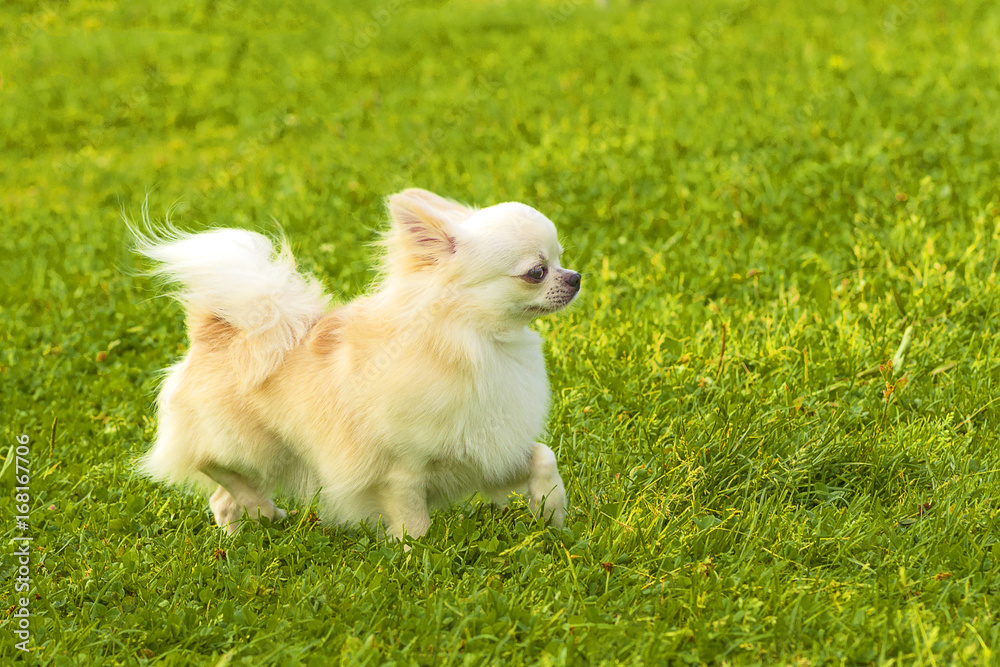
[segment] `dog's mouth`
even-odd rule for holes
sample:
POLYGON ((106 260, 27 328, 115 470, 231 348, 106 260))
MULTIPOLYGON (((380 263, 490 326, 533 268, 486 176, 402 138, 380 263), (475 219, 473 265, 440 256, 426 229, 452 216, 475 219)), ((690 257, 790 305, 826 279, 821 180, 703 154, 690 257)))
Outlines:
POLYGON ((525 312, 535 316, 539 316, 553 313, 563 309, 571 303, 575 298, 578 293, 575 293, 564 301, 542 305, 530 305, 525 308, 525 312))

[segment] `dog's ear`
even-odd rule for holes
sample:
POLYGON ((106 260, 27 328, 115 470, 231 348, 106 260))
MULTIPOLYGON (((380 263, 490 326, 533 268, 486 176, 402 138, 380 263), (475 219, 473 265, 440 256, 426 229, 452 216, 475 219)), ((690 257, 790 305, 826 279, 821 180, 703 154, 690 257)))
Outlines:
POLYGON ((469 207, 426 190, 417 188, 410 188, 399 194, 419 199, 425 202, 432 208, 446 215, 449 220, 455 223, 462 223, 473 215, 476 211, 476 209, 469 207))
POLYGON ((393 230, 388 240, 391 251, 399 253, 405 257, 410 268, 417 270, 438 264, 456 252, 456 243, 452 227, 452 223, 447 214, 428 204, 427 200, 414 193, 427 191, 407 190, 389 197, 388 206, 393 222, 393 230))

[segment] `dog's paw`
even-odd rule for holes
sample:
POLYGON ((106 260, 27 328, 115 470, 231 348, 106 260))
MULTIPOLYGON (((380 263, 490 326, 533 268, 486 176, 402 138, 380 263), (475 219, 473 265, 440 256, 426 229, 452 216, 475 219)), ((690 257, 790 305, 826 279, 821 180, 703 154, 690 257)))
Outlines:
POLYGON ((210 505, 217 525, 225 529, 228 535, 233 535, 239 530, 241 521, 241 508, 235 501, 230 494, 220 487, 210 499, 210 505))
POLYGON ((567 511, 567 504, 564 486, 559 474, 552 475, 539 479, 532 480, 529 491, 530 495, 529 508, 535 516, 539 516, 557 527, 562 527, 567 511))
POLYGON ((234 520, 224 524, 220 523, 220 527, 222 527, 225 529, 227 536, 231 536, 236 534, 240 529, 242 524, 241 520, 234 520))
POLYGON ((565 494, 560 483, 558 487, 554 488, 549 494, 538 497, 533 494, 529 502, 529 507, 531 511, 536 517, 540 517, 557 527, 562 527, 567 512, 565 494))

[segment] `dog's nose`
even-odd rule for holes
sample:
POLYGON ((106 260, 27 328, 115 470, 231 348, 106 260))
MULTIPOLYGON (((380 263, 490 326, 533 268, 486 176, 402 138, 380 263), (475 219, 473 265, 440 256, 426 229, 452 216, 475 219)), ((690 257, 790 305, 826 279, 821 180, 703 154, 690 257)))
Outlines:
POLYGON ((565 279, 566 283, 571 287, 575 289, 579 289, 581 282, 581 274, 574 272, 570 272, 565 279))

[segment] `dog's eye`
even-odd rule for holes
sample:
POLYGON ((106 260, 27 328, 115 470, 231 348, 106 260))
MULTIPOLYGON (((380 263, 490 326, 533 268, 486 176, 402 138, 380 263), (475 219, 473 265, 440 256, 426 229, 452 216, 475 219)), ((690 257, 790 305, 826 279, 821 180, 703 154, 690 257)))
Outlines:
POLYGON ((547 268, 541 265, 540 265, 533 268, 522 276, 526 281, 533 283, 539 283, 544 279, 547 273, 547 268))

